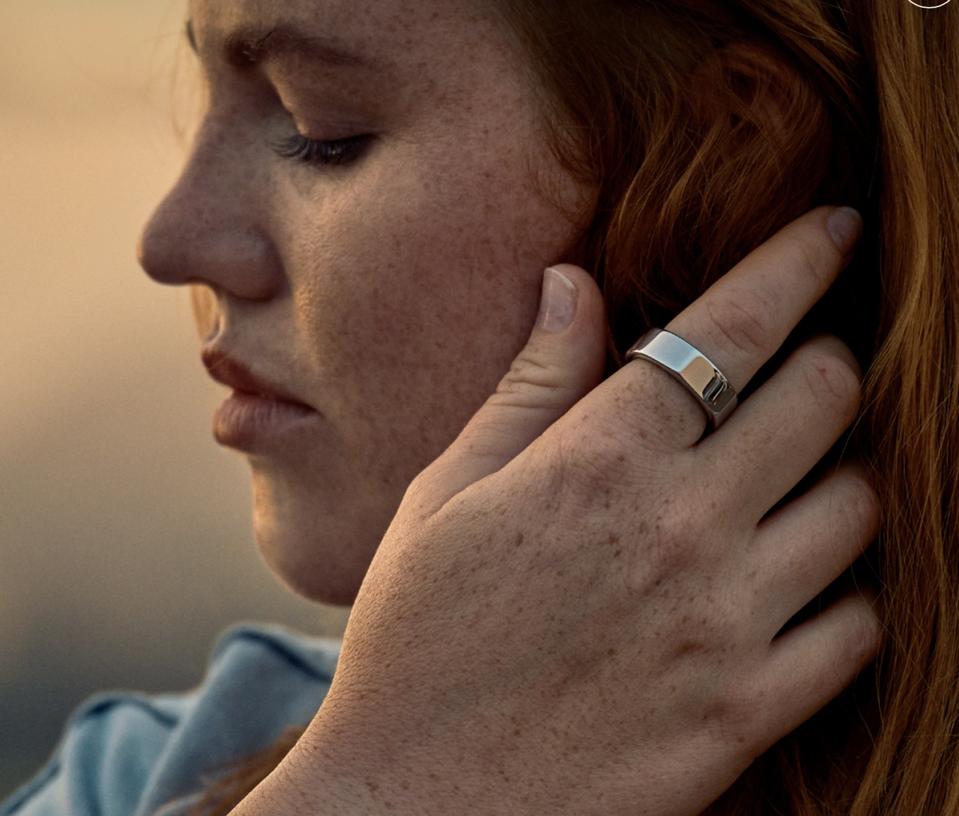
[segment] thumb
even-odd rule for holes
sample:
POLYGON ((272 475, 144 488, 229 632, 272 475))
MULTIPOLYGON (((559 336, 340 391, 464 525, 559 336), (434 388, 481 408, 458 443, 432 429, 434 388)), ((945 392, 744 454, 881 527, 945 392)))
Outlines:
POLYGON ((606 324, 603 297, 593 277, 579 266, 559 264, 544 271, 539 316, 527 342, 494 392, 475 414, 450 446, 414 480, 421 503, 419 509, 429 515, 434 514, 451 498, 469 485, 505 466, 601 381, 605 365, 606 324))

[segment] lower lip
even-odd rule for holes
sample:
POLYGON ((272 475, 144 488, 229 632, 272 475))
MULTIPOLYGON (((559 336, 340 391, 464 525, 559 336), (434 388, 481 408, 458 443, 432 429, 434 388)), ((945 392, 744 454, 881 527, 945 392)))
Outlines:
POLYGON ((305 405, 268 399, 243 392, 234 391, 216 410, 213 422, 213 435, 220 444, 244 450, 252 448, 256 440, 288 433, 319 417, 318 413, 305 405))

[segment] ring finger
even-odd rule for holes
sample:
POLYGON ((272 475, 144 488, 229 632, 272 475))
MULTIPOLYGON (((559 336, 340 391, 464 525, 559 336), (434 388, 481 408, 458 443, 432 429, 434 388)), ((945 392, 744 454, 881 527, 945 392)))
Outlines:
POLYGON ((719 433, 709 436, 692 450, 700 473, 716 475, 710 480, 714 488, 740 509, 740 519, 754 524, 801 480, 826 454, 857 415, 861 400, 861 372, 853 353, 836 337, 822 334, 805 343, 793 352, 771 378, 738 407, 719 433))

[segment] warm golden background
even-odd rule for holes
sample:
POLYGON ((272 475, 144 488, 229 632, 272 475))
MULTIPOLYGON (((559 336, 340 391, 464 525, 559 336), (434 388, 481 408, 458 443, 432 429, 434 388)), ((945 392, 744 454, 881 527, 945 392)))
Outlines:
POLYGON ((71 709, 90 693, 105 689, 179 690, 199 682, 212 641, 223 627, 237 620, 271 620, 322 634, 341 635, 348 610, 310 604, 287 593, 261 562, 251 533, 248 467, 242 454, 218 446, 211 434, 212 412, 228 391, 210 380, 201 363, 187 289, 154 284, 136 265, 134 249, 139 227, 171 184, 186 151, 173 124, 185 122, 193 69, 181 46, 184 0, 1 0, 0 10, 0 223, 0 374, 0 559, 0 799, 46 760, 71 709))

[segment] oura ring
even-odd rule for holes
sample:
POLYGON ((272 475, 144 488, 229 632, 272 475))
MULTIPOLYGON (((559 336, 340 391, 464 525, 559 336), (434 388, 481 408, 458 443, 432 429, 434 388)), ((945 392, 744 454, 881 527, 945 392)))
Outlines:
POLYGON ((648 360, 664 370, 695 396, 705 411, 712 430, 719 428, 737 406, 737 393, 724 374, 700 351, 678 335, 662 329, 652 329, 642 336, 624 355, 627 361, 640 358, 648 360))

